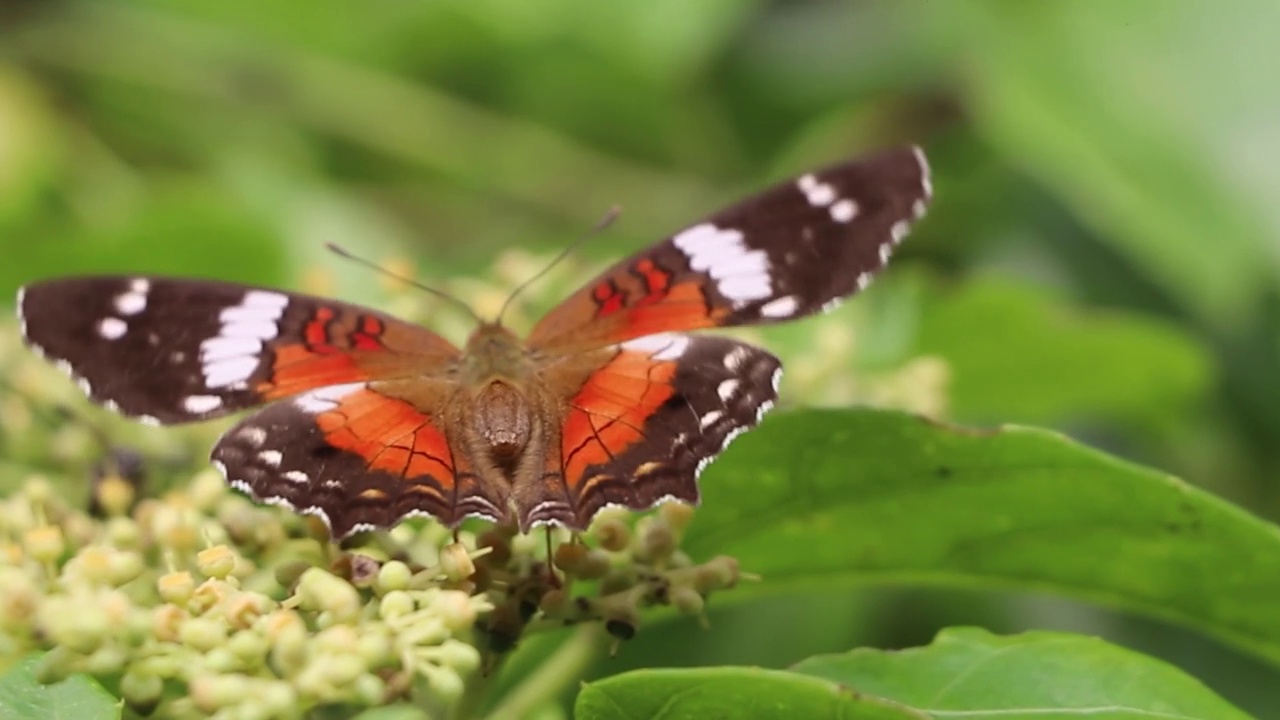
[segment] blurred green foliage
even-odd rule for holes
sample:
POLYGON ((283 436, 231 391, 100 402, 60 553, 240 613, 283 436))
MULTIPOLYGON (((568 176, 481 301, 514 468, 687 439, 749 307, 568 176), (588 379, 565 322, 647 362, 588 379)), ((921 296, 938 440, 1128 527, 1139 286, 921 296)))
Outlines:
MULTIPOLYGON (((811 367, 823 340, 803 325, 761 333, 794 369, 792 403, 871 402, 920 409, 903 393, 871 392, 844 377, 920 378, 900 368, 920 355, 942 360, 943 415, 965 423, 1041 423, 1192 481, 1266 518, 1280 517, 1280 292, 1274 238, 1280 223, 1275 27, 1280 26, 1280 5, 1259 0, 1228 4, 1127 0, 1107 3, 959 1, 949 3, 519 0, 258 3, 250 0, 16 0, 0 5, 0 289, 7 294, 34 278, 78 272, 163 272, 322 290, 359 302, 380 298, 368 273, 321 252, 326 240, 382 260, 408 259, 419 278, 463 289, 508 247, 544 254, 560 249, 618 202, 626 208, 621 220, 580 254, 599 262, 650 242, 766 181, 882 145, 919 141, 934 162, 937 202, 887 272, 860 300, 820 324, 855 328, 839 367, 811 367)), ((1096 608, 937 590, 923 605, 897 590, 816 589, 712 614, 711 631, 644 634, 599 675, 630 667, 749 661, 779 668, 816 652, 916 644, 950 623, 1067 629, 1100 634, 1182 665, 1234 703, 1262 717, 1280 715, 1273 670, 1175 627, 1143 624, 1096 608), (776 643, 757 639, 776 623, 787 623, 776 643)), ((25 464, 19 451, 4 446, 3 469, 25 464)))

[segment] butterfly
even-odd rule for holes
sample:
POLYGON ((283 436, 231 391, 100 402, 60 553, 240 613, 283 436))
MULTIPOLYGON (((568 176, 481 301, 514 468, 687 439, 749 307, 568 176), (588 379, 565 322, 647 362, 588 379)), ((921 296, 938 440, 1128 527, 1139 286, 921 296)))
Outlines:
POLYGON ((756 425, 777 398, 781 361, 763 349, 732 339, 688 332, 709 328, 776 323, 828 310, 866 286, 926 208, 932 192, 928 165, 919 147, 901 147, 800 176, 712 215, 604 271, 545 315, 523 339, 497 322, 481 322, 461 349, 425 327, 337 300, 208 280, 142 276, 67 277, 36 282, 19 291, 17 305, 25 343, 68 373, 94 402, 147 423, 161 425, 209 419, 265 405, 221 435, 210 458, 231 485, 256 499, 322 518, 336 539, 424 514, 454 528, 467 516, 515 524, 524 532, 543 524, 583 530, 606 505, 645 510, 666 499, 697 503, 699 473, 739 434, 756 425))

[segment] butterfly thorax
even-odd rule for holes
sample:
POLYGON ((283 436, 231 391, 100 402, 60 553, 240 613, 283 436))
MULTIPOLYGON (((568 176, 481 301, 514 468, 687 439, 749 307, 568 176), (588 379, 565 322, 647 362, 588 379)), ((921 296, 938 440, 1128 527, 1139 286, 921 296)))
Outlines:
POLYGON ((539 434, 539 396, 531 383, 536 371, 522 342, 506 328, 496 324, 487 324, 479 327, 468 340, 460 362, 461 387, 466 396, 462 411, 463 431, 472 447, 479 450, 508 483, 515 483, 526 450, 539 434))

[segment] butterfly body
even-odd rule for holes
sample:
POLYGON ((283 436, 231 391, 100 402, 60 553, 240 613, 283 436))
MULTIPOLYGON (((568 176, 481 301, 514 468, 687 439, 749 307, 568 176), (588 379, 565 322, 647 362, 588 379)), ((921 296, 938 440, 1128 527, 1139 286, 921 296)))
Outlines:
POLYGON ((918 148, 900 148, 802 176, 713 215, 612 266, 552 310, 523 338, 498 323, 481 323, 460 349, 430 330, 373 310, 328 299, 206 280, 123 276, 77 277, 40 281, 19 291, 18 310, 26 343, 70 374, 92 400, 155 425, 201 420, 262 406, 223 434, 210 456, 232 485, 257 499, 321 517, 336 536, 393 525, 407 516, 428 515, 452 527, 472 515, 528 529, 546 523, 581 529, 606 505, 643 509, 667 499, 698 502, 697 476, 735 437, 756 424, 776 400, 781 363, 765 350, 728 338, 686 333, 706 328, 781 322, 829 309, 870 282, 932 195, 928 169, 918 148))

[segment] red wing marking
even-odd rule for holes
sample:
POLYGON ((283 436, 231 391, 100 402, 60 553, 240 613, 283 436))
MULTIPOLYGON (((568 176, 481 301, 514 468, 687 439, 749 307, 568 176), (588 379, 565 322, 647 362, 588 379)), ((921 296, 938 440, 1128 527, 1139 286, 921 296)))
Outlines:
POLYGON ((584 474, 591 466, 604 463, 645 437, 642 430, 648 420, 675 392, 670 384, 676 371, 676 362, 655 360, 643 352, 622 350, 606 365, 591 375, 571 401, 562 431, 561 444, 566 482, 573 488, 585 479, 584 474))
POLYGON ((626 315, 625 337, 637 337, 658 334, 677 328, 692 330, 717 326, 726 311, 719 307, 708 312, 708 306, 705 302, 702 288, 698 282, 685 281, 659 293, 651 292, 639 301, 626 315))
POLYGON ((645 282, 646 294, 637 301, 637 305, 641 306, 654 304, 667 298, 668 292, 671 282, 671 274, 661 269, 648 258, 642 258, 634 267, 635 272, 645 282))
POLYGON ((380 470, 410 479, 429 475, 447 490, 452 486, 454 475, 453 456, 446 437, 429 416, 407 401, 392 398, 367 388, 344 396, 337 407, 316 416, 316 421, 330 446, 359 455, 371 470, 380 470))

